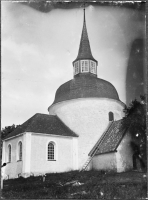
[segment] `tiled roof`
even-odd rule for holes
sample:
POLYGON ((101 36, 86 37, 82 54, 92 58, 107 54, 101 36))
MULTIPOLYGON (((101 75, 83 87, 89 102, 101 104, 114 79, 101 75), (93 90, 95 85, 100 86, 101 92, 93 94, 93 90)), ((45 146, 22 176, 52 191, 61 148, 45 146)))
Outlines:
POLYGON ((127 128, 123 128, 122 123, 123 120, 117 120, 119 121, 114 121, 109 127, 101 139, 102 140, 98 140, 98 141, 91 151, 89 155, 92 155, 95 149, 98 148, 98 149, 95 154, 96 155, 106 153, 112 152, 116 151, 118 146, 122 140, 122 139, 124 136, 126 132, 127 128))
POLYGON ((44 114, 40 114, 38 113, 36 114, 21 125, 19 126, 12 132, 6 136, 7 137, 3 139, 6 139, 12 137, 25 132, 43 133, 48 134, 58 135, 65 136, 78 137, 78 135, 76 134, 71 130, 56 116, 44 114))
POLYGON ((87 75, 80 75, 69 81, 65 83, 59 87, 56 93, 54 102, 53 104, 64 101, 73 99, 82 98, 96 97, 101 98, 105 98, 114 99, 120 101, 119 98, 118 94, 114 86, 110 83, 104 80, 93 76, 87 75))
POLYGON ((98 61, 94 59, 92 55, 90 45, 88 36, 87 31, 85 17, 85 10, 84 12, 84 19, 82 32, 81 39, 79 47, 79 50, 77 58, 72 62, 74 62, 78 60, 85 59, 90 59, 95 61, 96 62, 98 61))

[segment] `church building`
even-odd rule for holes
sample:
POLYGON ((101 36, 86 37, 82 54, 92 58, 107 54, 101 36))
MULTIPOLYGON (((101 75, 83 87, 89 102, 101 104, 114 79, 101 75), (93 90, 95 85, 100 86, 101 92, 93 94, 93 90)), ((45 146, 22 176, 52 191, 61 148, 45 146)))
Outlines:
POLYGON ((126 171, 133 168, 133 164, 132 160, 133 154, 130 144, 131 139, 127 129, 122 128, 122 119, 124 116, 124 103, 120 101, 118 94, 114 86, 109 82, 97 77, 97 70, 98 62, 93 56, 91 50, 86 24, 85 13, 85 8, 84 11, 84 18, 82 31, 78 54, 76 58, 72 63, 73 67, 73 79, 61 85, 56 92, 53 104, 48 107, 49 115, 37 113, 21 125, 19 126, 3 140, 3 149, 2 162, 8 164, 3 168, 5 176, 12 178, 16 178, 20 176, 26 177, 32 175, 30 174, 36 175, 48 173, 55 173, 76 170, 103 170, 119 172, 126 171))

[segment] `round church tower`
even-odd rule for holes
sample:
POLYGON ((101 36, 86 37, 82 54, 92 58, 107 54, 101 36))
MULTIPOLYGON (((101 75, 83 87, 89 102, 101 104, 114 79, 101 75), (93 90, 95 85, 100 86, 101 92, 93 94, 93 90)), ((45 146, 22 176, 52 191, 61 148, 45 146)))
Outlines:
POLYGON ((121 119, 124 115, 123 111, 124 105, 120 100, 117 92, 115 88, 112 84, 105 80, 97 78, 97 67, 98 63, 92 55, 88 36, 87 32, 85 16, 85 8, 84 11, 84 19, 82 32, 78 55, 76 59, 73 61, 73 65, 74 77, 73 79, 65 83, 58 88, 56 93, 54 102, 48 109, 50 115, 56 115, 72 130, 79 135, 78 141, 79 151, 78 153, 79 157, 78 166, 81 168, 87 158, 89 152, 108 126, 110 121, 117 120, 121 119))

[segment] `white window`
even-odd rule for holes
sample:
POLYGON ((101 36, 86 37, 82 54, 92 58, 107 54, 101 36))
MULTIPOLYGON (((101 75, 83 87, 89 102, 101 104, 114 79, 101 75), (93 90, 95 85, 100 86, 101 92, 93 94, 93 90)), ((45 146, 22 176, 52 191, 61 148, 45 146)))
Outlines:
POLYGON ((18 160, 20 160, 21 162, 22 158, 22 143, 21 140, 18 144, 18 160))
POLYGON ((55 144, 53 142, 49 142, 48 144, 48 148, 47 159, 50 160, 55 160, 55 144))
POLYGON ((79 62, 76 62, 75 65, 75 75, 79 73, 79 62))
POLYGON ((81 71, 82 73, 89 72, 89 61, 88 60, 84 60, 82 61, 81 62, 81 71))
POLYGON ((85 72, 89 72, 89 65, 88 61, 85 61, 85 72))
POLYGON ((94 74, 96 74, 96 63, 92 61, 91 60, 90 72, 94 74))
POLYGON ((8 148, 8 162, 11 162, 11 145, 9 143, 8 148))
POLYGON ((77 74, 77 61, 75 64, 75 74, 77 74))
POLYGON ((78 74, 79 72, 79 62, 77 61, 74 65, 74 75, 78 74))
POLYGON ((83 61, 81 61, 81 71, 82 73, 85 72, 85 62, 83 61))
POLYGON ((77 73, 79 73, 79 60, 77 63, 77 73))
POLYGON ((76 63, 74 63, 74 69, 73 67, 74 74, 75 76, 76 72, 76 63))

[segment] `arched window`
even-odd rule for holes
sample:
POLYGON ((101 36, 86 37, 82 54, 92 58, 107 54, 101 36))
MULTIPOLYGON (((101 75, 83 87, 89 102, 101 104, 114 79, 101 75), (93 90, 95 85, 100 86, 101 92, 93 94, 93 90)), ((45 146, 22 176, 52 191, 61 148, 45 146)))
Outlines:
POLYGON ((11 145, 9 143, 8 148, 8 162, 11 162, 11 145))
POLYGON ((22 158, 22 143, 21 140, 18 144, 18 160, 20 160, 21 162, 22 158))
POLYGON ((114 116, 113 112, 109 112, 109 121, 114 121, 114 116))
POLYGON ((48 160, 55 160, 55 144, 53 142, 49 142, 51 143, 48 143, 48 160))

